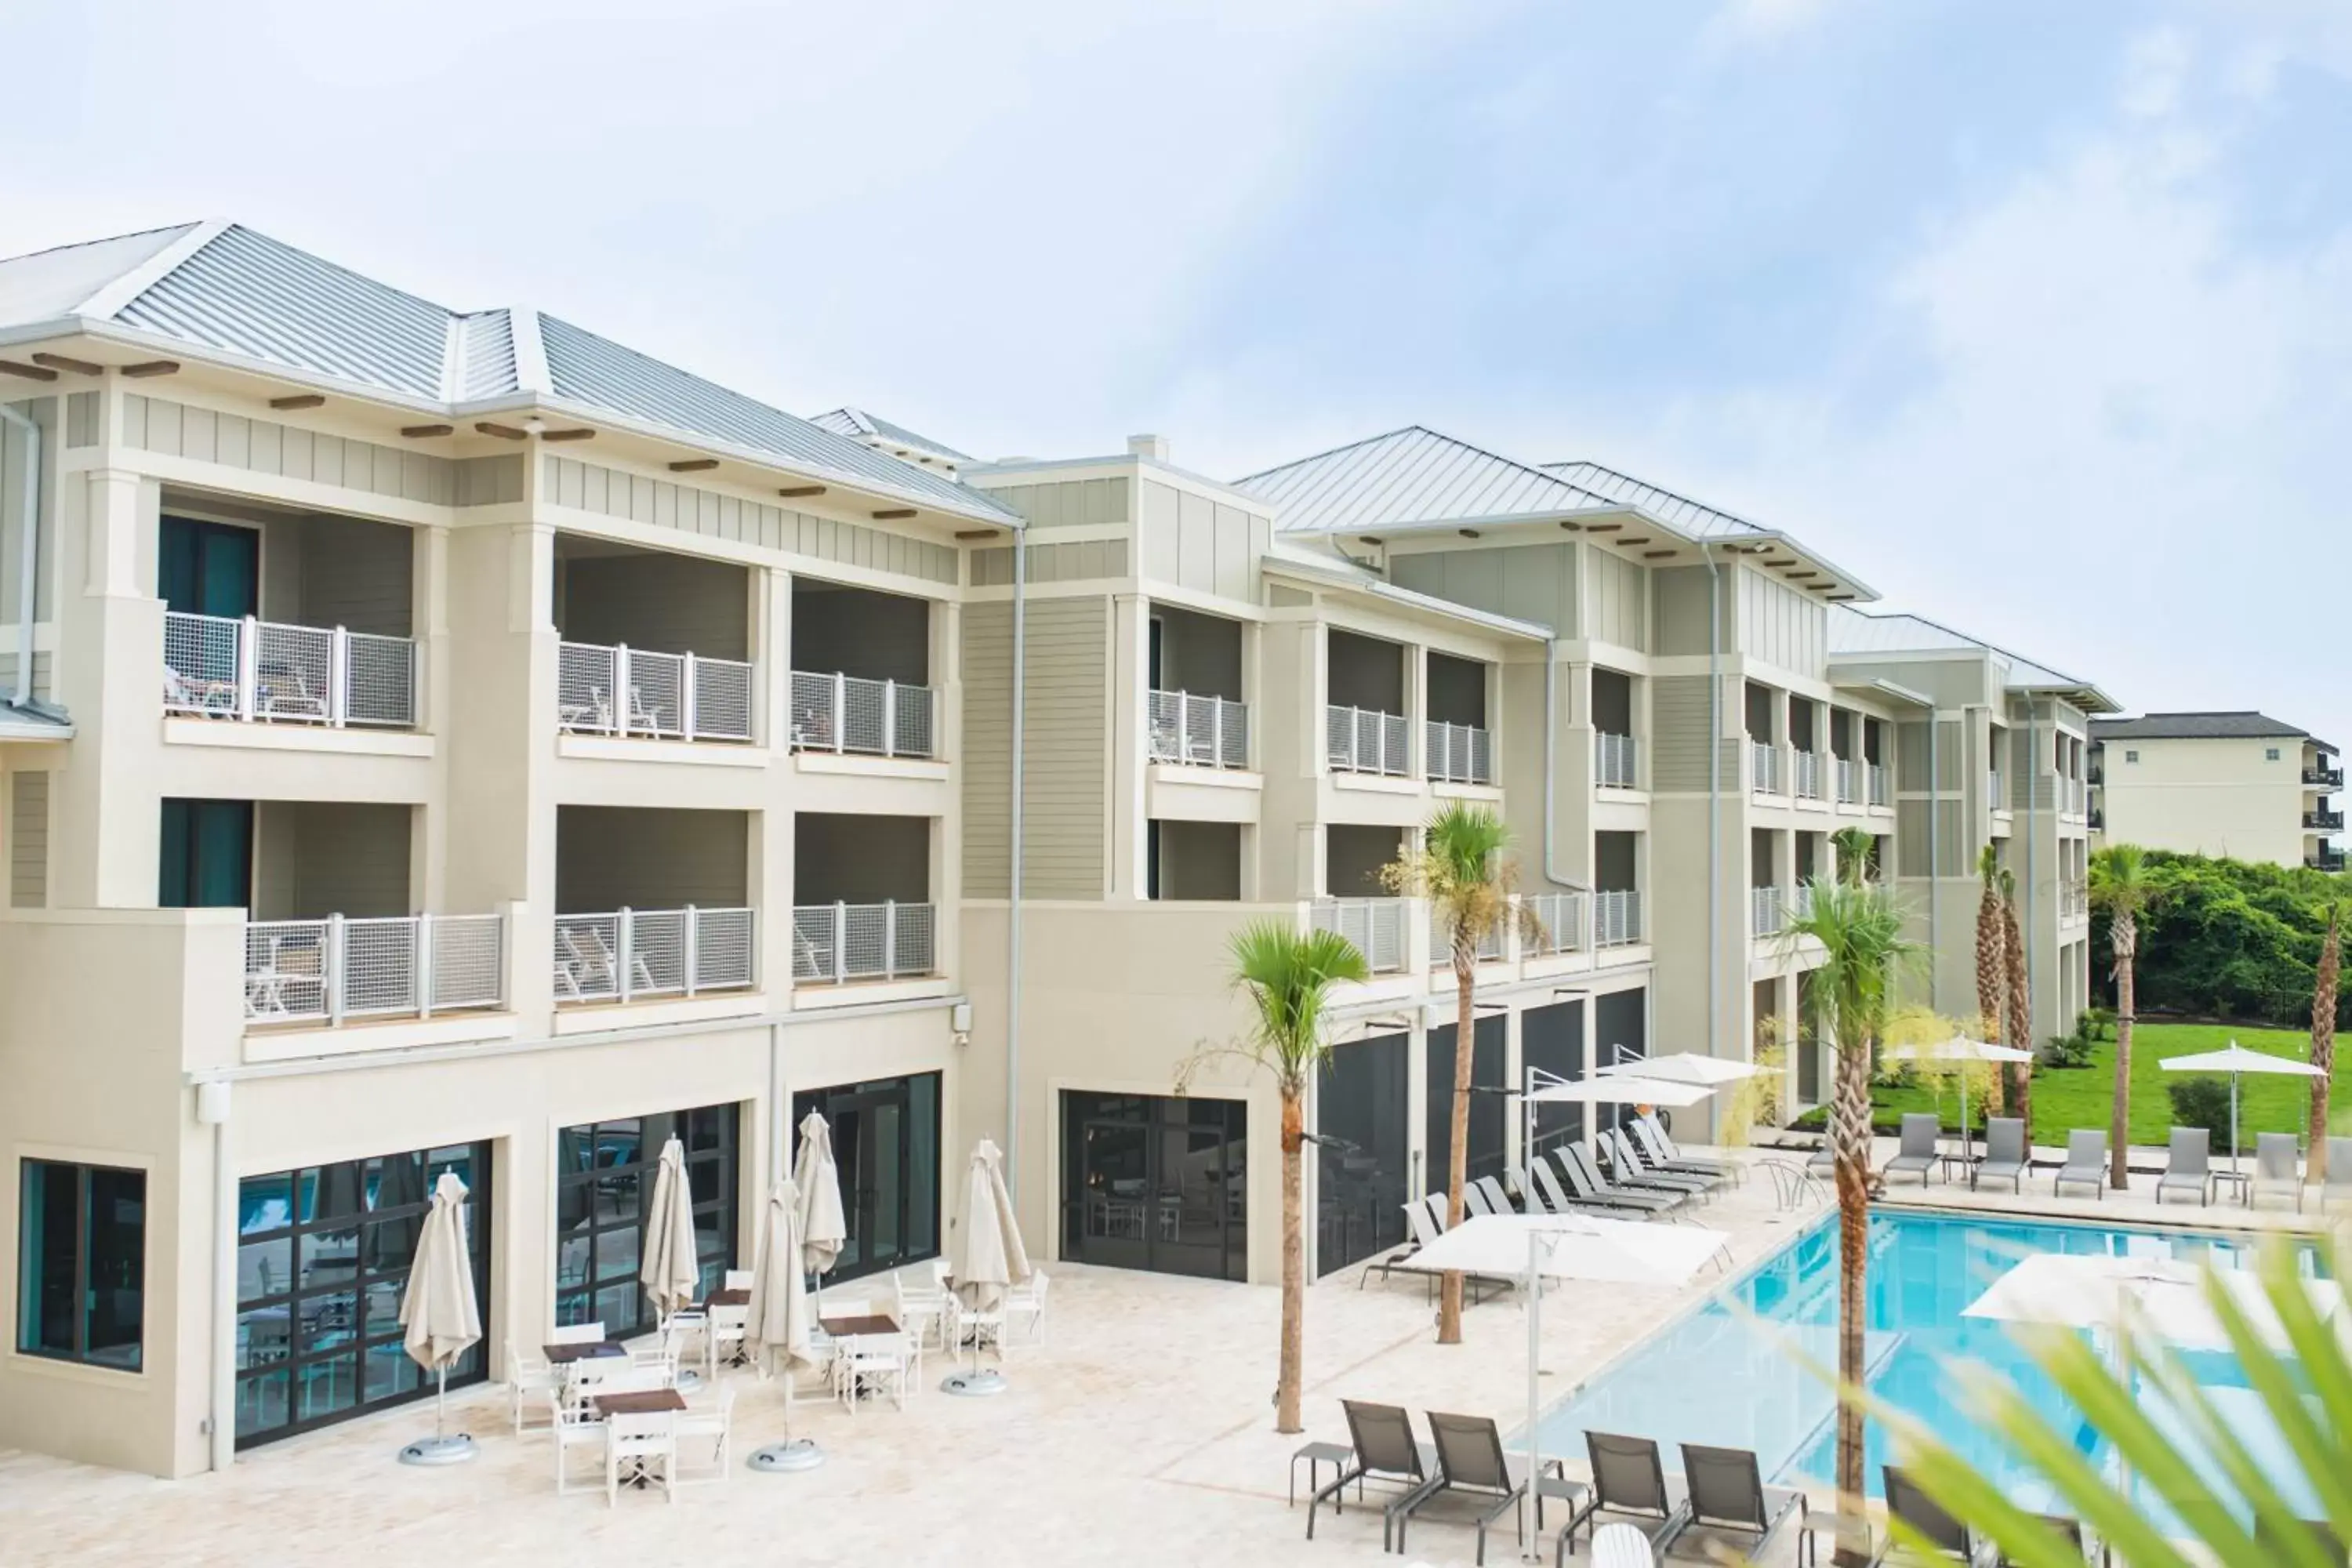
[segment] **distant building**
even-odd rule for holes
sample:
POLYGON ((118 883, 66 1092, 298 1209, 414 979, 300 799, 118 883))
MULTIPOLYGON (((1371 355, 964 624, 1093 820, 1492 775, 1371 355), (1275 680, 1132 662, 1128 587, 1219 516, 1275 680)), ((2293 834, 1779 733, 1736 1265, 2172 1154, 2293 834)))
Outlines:
POLYGON ((2345 820, 2331 797, 2345 783, 2337 749, 2297 727, 2253 711, 2151 713, 2134 718, 2092 720, 2092 825, 2106 842, 2331 870, 2343 869, 2343 854, 2334 840, 2345 820))

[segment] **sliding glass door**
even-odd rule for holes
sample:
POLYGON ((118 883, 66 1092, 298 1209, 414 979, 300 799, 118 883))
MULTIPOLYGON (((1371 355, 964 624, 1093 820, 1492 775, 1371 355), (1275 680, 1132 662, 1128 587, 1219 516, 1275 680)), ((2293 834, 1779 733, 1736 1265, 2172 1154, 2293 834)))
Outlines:
POLYGON ((940 1074, 928 1074, 805 1091, 794 1097, 794 1128, 814 1110, 827 1121, 840 1183, 848 1238, 827 1279, 841 1281, 898 1268, 940 1255, 940 1074))

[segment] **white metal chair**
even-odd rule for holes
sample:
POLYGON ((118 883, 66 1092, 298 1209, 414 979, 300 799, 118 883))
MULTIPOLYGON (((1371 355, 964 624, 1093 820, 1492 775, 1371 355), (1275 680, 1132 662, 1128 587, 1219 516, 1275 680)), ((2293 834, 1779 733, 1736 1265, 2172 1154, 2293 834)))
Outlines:
POLYGON ((601 1343, 606 1339, 605 1325, 599 1321, 569 1325, 557 1326, 551 1331, 548 1342, 552 1344, 601 1343))
POLYGON ((730 1269, 724 1270, 722 1288, 728 1289, 750 1289, 753 1283, 753 1271, 750 1269, 730 1269))
POLYGON ((707 1375, 715 1377, 720 1365, 739 1361, 744 1356, 748 1334, 749 1310, 747 1306, 715 1306, 709 1310, 705 1335, 705 1364, 707 1375))
POLYGON ((844 1342, 836 1357, 836 1395, 854 1415, 861 1396, 889 1394, 898 1407, 904 1409, 908 1394, 909 1350, 907 1334, 902 1332, 856 1336, 844 1342))
POLYGON ((1638 1526, 1621 1522, 1604 1525, 1593 1535, 1589 1554, 1592 1568, 1653 1568, 1656 1561, 1648 1538, 1638 1526))
POLYGON ((551 1390, 546 1397, 551 1414, 551 1436, 553 1443, 557 1494, 593 1489, 593 1480, 577 1486, 570 1485, 572 1475, 569 1457, 574 1449, 599 1449, 605 1441, 604 1424, 590 1408, 572 1403, 564 1389, 551 1390))
POLYGON ((688 1396, 688 1408, 677 1415, 675 1426, 676 1447, 674 1458, 679 1485, 725 1481, 730 1468, 731 1413, 736 1390, 730 1385, 719 1385, 698 1396, 688 1396))
POLYGON ((525 1404, 539 1404, 561 1391, 563 1382, 557 1368, 542 1357, 522 1352, 510 1339, 505 1343, 512 1428, 518 1435, 526 1429, 525 1404))
POLYGON ((1033 1269, 1028 1279, 1007 1289, 1003 1304, 1003 1313, 1008 1323, 1025 1321, 1027 1340, 1034 1343, 1043 1343, 1048 1278, 1042 1269, 1033 1269))
POLYGON ((656 1466, 667 1500, 674 1503, 677 1480, 677 1412, 667 1411, 644 1414, 614 1415, 604 1423, 606 1442, 605 1487, 609 1507, 616 1505, 625 1460, 635 1474, 650 1479, 656 1466))
MULTIPOLYGON (((918 1373, 921 1349, 936 1335, 941 1349, 947 1346, 946 1334, 952 1311, 950 1293, 932 1283, 909 1284, 905 1271, 893 1276, 897 1321, 912 1336, 918 1353, 918 1373)), ((934 1278, 924 1272, 918 1277, 926 1280, 934 1278)))

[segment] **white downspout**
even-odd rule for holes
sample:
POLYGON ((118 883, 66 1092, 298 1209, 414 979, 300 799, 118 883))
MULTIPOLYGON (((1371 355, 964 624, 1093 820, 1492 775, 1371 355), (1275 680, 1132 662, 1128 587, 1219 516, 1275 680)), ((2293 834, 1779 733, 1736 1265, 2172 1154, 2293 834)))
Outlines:
POLYGON ((195 1085, 197 1121, 212 1128, 214 1226, 210 1281, 211 1312, 207 1415, 208 1465, 213 1471, 228 1471, 235 1459, 235 1359, 232 1352, 236 1310, 237 1184, 230 1157, 228 1129, 233 1090, 226 1080, 208 1080, 195 1085))
POLYGON ((2029 1006, 2026 1023, 2029 1038, 2020 1048, 2032 1049, 2031 999, 2035 992, 2036 913, 2036 839, 2038 836, 2038 773, 2040 758, 2034 696, 2029 691, 2027 698, 2027 722, 2028 759, 2024 775, 2028 795, 2026 869, 2026 920, 2023 941, 2029 1006))
POLYGON ((1019 1087, 1022 979, 1022 916, 1024 833, 1026 528, 1013 533, 1013 650, 1010 792, 1010 858, 1008 881, 1006 1113, 1005 1172, 1009 1194, 1017 1202, 1021 1179, 1019 1087))
POLYGON ((26 458, 21 473, 22 492, 17 614, 17 659, 15 683, 8 705, 22 710, 32 700, 38 555, 38 502, 42 430, 36 422, 5 404, 0 404, 0 421, 24 432, 26 458))
POLYGON ((1707 1055, 1717 1055, 1720 1003, 1720 879, 1722 856, 1720 839, 1721 794, 1720 578, 1709 542, 1700 542, 1701 556, 1710 574, 1709 605, 1709 745, 1707 972, 1707 1055))

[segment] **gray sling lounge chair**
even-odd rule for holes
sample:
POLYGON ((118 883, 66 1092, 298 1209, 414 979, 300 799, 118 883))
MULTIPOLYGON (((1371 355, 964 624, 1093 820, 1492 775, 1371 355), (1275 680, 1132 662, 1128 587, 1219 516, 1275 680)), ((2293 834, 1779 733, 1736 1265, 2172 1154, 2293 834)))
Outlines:
POLYGON ((1745 1168, 1738 1162, 1688 1154, 1676 1145, 1654 1115, 1641 1115, 1627 1123, 1643 1152, 1663 1169, 1720 1177, 1737 1185, 1745 1184, 1745 1168))
POLYGON ((2020 1194, 2028 1162, 2025 1122, 2020 1118, 1990 1118, 1986 1123, 1986 1152, 1970 1174, 1971 1189, 1980 1188, 1984 1183, 2009 1180, 2020 1194))
POLYGON ((2248 1192, 2248 1206, 2253 1206, 2266 1196, 2284 1196, 2291 1199, 2299 1213, 2303 1204, 2303 1184, 2299 1167, 2299 1151, 2295 1136, 2287 1132, 2263 1132, 2258 1134, 2254 1169, 2248 1192))
POLYGON ((1884 1167, 1883 1173, 1888 1180, 1898 1174, 1916 1173, 1923 1187, 1937 1159, 1938 1118, 1934 1113, 1914 1112, 1902 1116, 1899 1151, 1884 1167))
POLYGON ((1316 1512, 1328 1498, 1337 1512, 1343 1510, 1342 1489, 1356 1484, 1360 1500, 1368 1483, 1391 1489, 1383 1505, 1383 1550, 1387 1550, 1400 1510, 1420 1498, 1434 1482, 1428 1452, 1414 1439, 1408 1413, 1401 1407, 1343 1399, 1354 1455, 1335 1481, 1318 1491, 1310 1501, 1306 1538, 1313 1540, 1316 1512))
POLYGON ((1614 1185, 1602 1177, 1581 1147, 1568 1143, 1552 1151, 1557 1163, 1574 1194, 1583 1200, 1622 1209, 1635 1209, 1654 1215, 1675 1208, 1685 1201, 1685 1194, 1664 1193, 1653 1190, 1637 1191, 1614 1185))
POLYGON ((1538 1192, 1554 1214, 1580 1214, 1603 1217, 1621 1216, 1631 1211, 1603 1203, 1584 1201, 1572 1197, 1561 1184, 1557 1167, 1553 1161, 1539 1154, 1530 1168, 1530 1174, 1538 1192))
MULTIPOLYGON (((1408 1522, 1422 1510, 1453 1496, 1465 1497, 1484 1507, 1475 1517, 1476 1531, 1475 1563, 1485 1564, 1487 1531, 1494 1521, 1517 1505, 1527 1489, 1527 1479, 1505 1452, 1499 1430, 1493 1419, 1430 1412, 1427 1416, 1435 1443, 1438 1479, 1399 1509, 1394 1550, 1403 1553, 1408 1522)), ((1557 1469, 1557 1461, 1547 1461, 1547 1470, 1557 1469)))
POLYGON ((1603 1522, 1634 1522, 1643 1529, 1654 1552, 1662 1556, 1688 1522, 1691 1509, 1681 1479, 1666 1477, 1654 1440, 1587 1430, 1586 1438, 1592 1479, 1591 1494, 1582 1507, 1573 1513, 1556 1544, 1556 1568, 1563 1568, 1580 1523, 1587 1529, 1588 1536, 1603 1522))
POLYGON ((2107 1187, 2108 1154, 2105 1131, 2093 1129, 2075 1129, 2070 1131, 2064 1163, 2053 1178, 2053 1196, 2063 1195, 2070 1186, 2088 1186, 2094 1196, 2103 1199, 2107 1187))
POLYGON ((1512 1215, 1519 1212, 1504 1189, 1498 1177, 1490 1175, 1477 1178, 1472 1184, 1472 1189, 1481 1194, 1488 1203, 1490 1212, 1499 1215, 1512 1215))
POLYGON ((1724 1177, 1694 1172, 1668 1170, 1648 1153, 1621 1128, 1604 1131, 1601 1142, 1610 1157, 1613 1173, 1622 1179, 1669 1188, 1679 1188, 1701 1198, 1725 1184, 1724 1177))
POLYGON ((1465 1184, 1463 1194, 1465 1216, 1484 1215, 1500 1212, 1508 1214, 1507 1205, 1498 1210, 1474 1180, 1465 1184))
POLYGON ((2210 1129, 2174 1126, 2170 1131, 2168 1168, 2158 1181, 2155 1199, 2161 1205, 2168 1193, 2184 1192, 2195 1194, 2200 1205, 2210 1205, 2212 1186, 2210 1167, 2210 1129))
MULTIPOLYGON (((1899 1466, 1884 1466, 1885 1493, 1890 1514, 1908 1525, 1927 1542, 1939 1562, 1951 1560, 1974 1566, 1985 1563, 1990 1555, 1990 1542, 1978 1543, 1969 1529, 1926 1494, 1899 1466)), ((1873 1559, 1874 1563, 1917 1562, 1917 1557, 1891 1541, 1873 1559)))
POLYGON ((1795 1489, 1764 1487, 1754 1451, 1685 1443, 1680 1446, 1688 1502, 1688 1530, 1733 1533, 1746 1538, 1741 1546, 1750 1559, 1761 1559, 1776 1532, 1791 1519, 1799 1521, 1799 1539, 1803 1540, 1802 1521, 1809 1508, 1805 1492, 1795 1489))

